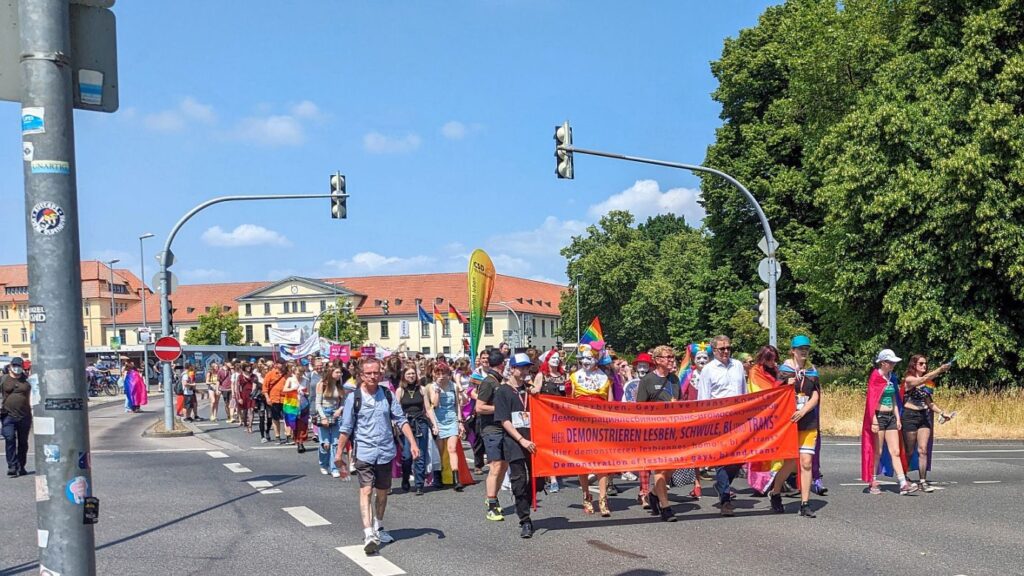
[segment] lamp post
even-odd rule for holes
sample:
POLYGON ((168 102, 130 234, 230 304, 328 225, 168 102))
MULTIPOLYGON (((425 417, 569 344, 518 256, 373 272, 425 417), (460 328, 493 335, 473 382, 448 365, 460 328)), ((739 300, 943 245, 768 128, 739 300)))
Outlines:
MULTIPOLYGON (((118 339, 118 333, 116 319, 116 312, 113 288, 113 265, 121 261, 118 259, 114 259, 105 262, 108 267, 109 275, 108 288, 110 295, 110 304, 113 326, 114 337, 118 339)), ((121 371, 120 354, 119 350, 114 350, 116 359, 116 364, 119 375, 121 371)))
POLYGON ((154 233, 145 233, 139 237, 140 245, 140 271, 142 283, 142 320, 144 332, 148 338, 143 343, 143 367, 142 374, 146 384, 146 388, 148 391, 150 386, 148 356, 148 347, 150 336, 147 320, 146 299, 146 290, 144 264, 145 260, 144 255, 143 240, 154 237, 154 233))
POLYGON ((519 335, 523 335, 523 327, 520 318, 513 308, 509 304, 508 302, 503 301, 499 301, 495 303, 506 308, 515 318, 517 322, 518 330, 519 335))
POLYGON ((579 345, 581 338, 580 309, 580 282, 581 274, 577 274, 575 278, 576 306, 576 313, 577 335, 577 345, 579 345))

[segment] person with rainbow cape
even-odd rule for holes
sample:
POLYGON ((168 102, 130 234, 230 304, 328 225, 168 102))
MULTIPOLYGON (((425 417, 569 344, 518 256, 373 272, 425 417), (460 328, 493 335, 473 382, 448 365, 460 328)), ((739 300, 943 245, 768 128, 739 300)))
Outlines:
POLYGON ((907 455, 901 434, 903 401, 900 394, 898 377, 894 373, 895 366, 902 360, 890 349, 882 349, 875 358, 875 367, 868 378, 865 410, 863 419, 861 441, 862 480, 869 483, 869 493, 875 495, 882 494, 877 477, 878 471, 887 476, 896 476, 901 496, 912 493, 920 489, 917 484, 908 481, 905 472, 908 468, 907 455))
MULTIPOLYGON (((753 393, 773 389, 781 385, 778 378, 779 372, 778 362, 779 352, 774 346, 764 345, 752 360, 752 365, 748 373, 748 392, 753 393)), ((761 461, 748 463, 747 481, 756 494, 762 496, 766 495, 776 475, 781 469, 784 462, 780 460, 776 461, 761 461)))
MULTIPOLYGON (((791 341, 790 356, 779 368, 779 380, 793 379, 803 371, 805 376, 817 382, 820 377, 815 367, 810 361, 811 341, 808 336, 800 334, 793 337, 791 341)), ((811 491, 820 496, 825 496, 829 490, 823 485, 823 475, 820 469, 821 443, 820 424, 820 402, 815 408, 814 415, 818 423, 817 428, 818 432, 815 438, 814 455, 812 461, 812 478, 811 491)), ((798 490, 794 490, 786 495, 793 498, 798 490)))
POLYGON ((133 362, 129 361, 125 365, 125 374, 123 382, 125 397, 125 412, 131 412, 136 413, 141 411, 141 406, 148 404, 148 393, 146 384, 136 368, 133 362))

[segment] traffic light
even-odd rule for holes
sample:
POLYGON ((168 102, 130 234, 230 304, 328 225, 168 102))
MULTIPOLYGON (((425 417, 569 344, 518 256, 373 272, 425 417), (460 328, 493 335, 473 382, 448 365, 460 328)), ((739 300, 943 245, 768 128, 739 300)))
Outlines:
POLYGON ((759 300, 758 309, 759 313, 758 320, 759 324, 765 328, 769 328, 769 289, 764 289, 758 294, 759 300))
POLYGON ((381 303, 381 307, 383 315, 389 315, 389 301, 385 299, 381 303))
POLYGON ((331 217, 335 219, 346 219, 347 215, 346 176, 336 172, 330 179, 331 209, 331 217))
POLYGON ((573 157, 571 152, 563 148, 572 146, 572 130, 567 121, 560 126, 556 126, 554 137, 556 144, 555 154, 556 160, 556 173, 559 179, 573 179, 573 157))
POLYGON ((532 346, 532 337, 531 335, 527 335, 525 339, 525 343, 527 348, 533 347, 532 346))

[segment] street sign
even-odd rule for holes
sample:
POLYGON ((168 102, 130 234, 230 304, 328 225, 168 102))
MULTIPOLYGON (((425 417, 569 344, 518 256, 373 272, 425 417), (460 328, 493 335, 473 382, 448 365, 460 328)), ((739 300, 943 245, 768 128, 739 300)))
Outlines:
MULTIPOLYGON (((758 247, 766 256, 769 255, 768 244, 766 237, 763 235, 757 245, 758 247)), ((774 252, 778 250, 779 244, 777 240, 774 240, 773 243, 774 252)))
POLYGON ((169 336, 159 338, 154 345, 154 353, 159 360, 166 362, 172 362, 176 360, 181 356, 182 350, 181 344, 176 338, 169 336))
MULTIPOLYGON (((769 283, 770 279, 769 272, 770 274, 769 259, 765 258, 758 263, 758 272, 760 279, 764 282, 769 283)), ((777 280, 781 277, 782 269, 781 264, 778 260, 774 260, 775 268, 774 276, 777 280)))
MULTIPOLYGON (((169 289, 168 294, 174 293, 177 289, 178 285, 178 279, 172 272, 168 271, 168 287, 169 289)), ((157 293, 161 293, 161 272, 157 272, 152 279, 152 284, 153 290, 157 293)))
POLYGON ((172 251, 168 250, 169 251, 161 251, 156 254, 155 257, 158 263, 158 264, 165 265, 168 267, 172 266, 174 263, 174 255, 172 251), (166 259, 166 263, 164 262, 166 259))
POLYGON ((110 338, 109 346, 113 350, 120 350, 121 344, 119 336, 114 336, 110 338))
POLYGON ((152 332, 150 328, 146 327, 140 327, 137 332, 138 332, 138 339, 140 343, 146 344, 152 342, 152 332))
MULTIPOLYGON (((70 7, 70 26, 72 85, 75 108, 114 113, 118 108, 118 82, 116 48, 116 26, 114 13, 104 7, 90 6, 72 3, 70 7)), ((18 2, 10 1, 0 1, 0 94, 0 99, 19 102, 22 96, 21 59, 18 2)), ((102 2, 98 4, 112 4, 112 2, 102 2)))

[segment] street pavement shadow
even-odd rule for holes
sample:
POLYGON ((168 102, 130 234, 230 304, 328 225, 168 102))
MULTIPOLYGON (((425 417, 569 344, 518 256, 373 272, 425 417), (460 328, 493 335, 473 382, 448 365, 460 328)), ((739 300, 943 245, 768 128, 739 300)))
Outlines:
POLYGON ((659 570, 641 569, 633 569, 627 571, 618 573, 614 576, 666 576, 670 573, 659 570))
POLYGON ((444 531, 432 528, 420 528, 416 529, 406 528, 399 528, 397 529, 389 529, 388 531, 396 540, 400 541, 412 539, 427 535, 435 535, 438 540, 447 538, 444 531))

